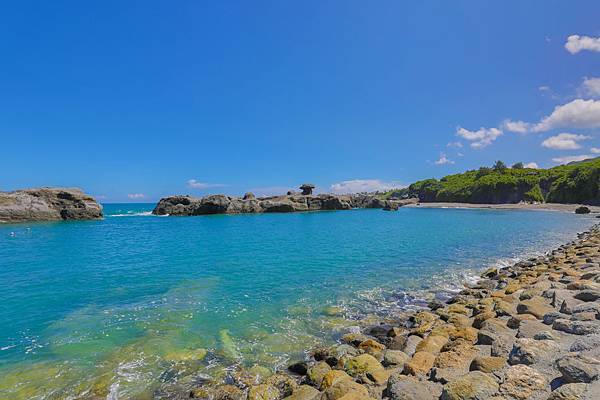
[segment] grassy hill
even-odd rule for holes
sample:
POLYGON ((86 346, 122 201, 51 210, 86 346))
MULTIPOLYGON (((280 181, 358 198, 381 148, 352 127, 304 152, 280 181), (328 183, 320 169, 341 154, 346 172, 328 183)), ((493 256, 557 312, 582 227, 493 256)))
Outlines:
POLYGON ((472 170, 457 174, 447 176, 439 180, 431 179, 415 182, 401 193, 413 197, 417 197, 423 202, 445 202, 490 203, 497 204, 501 203, 536 202, 600 204, 600 158, 582 162, 569 164, 547 169, 538 169, 524 168, 520 162, 511 168, 506 167, 502 162, 498 162, 491 168, 483 167, 478 170, 472 170))

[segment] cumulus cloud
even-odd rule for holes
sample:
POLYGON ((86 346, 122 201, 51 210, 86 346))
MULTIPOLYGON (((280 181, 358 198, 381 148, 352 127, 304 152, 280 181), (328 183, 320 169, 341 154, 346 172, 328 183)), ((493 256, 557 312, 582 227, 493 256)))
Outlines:
POLYGON ((566 127, 573 128, 596 128, 600 127, 600 101, 577 99, 566 104, 555 107, 554 111, 550 115, 545 117, 531 129, 536 132, 542 132, 558 128, 566 127))
POLYGON ((594 77, 589 78, 584 76, 579 92, 584 96, 595 97, 600 97, 600 78, 594 77))
POLYGON ((529 162, 529 163, 524 164, 524 168, 540 169, 539 168, 539 167, 537 163, 533 162, 529 162))
POLYGON ((448 148, 462 148, 463 146, 463 144, 461 142, 457 141, 453 142, 449 142, 447 145, 448 148))
POLYGON ((367 180, 358 179, 354 180, 348 180, 333 184, 329 187, 331 191, 338 194, 358 193, 365 192, 384 191, 405 187, 397 182, 387 182, 377 179, 365 179, 367 180))
POLYGON ((454 161, 448 159, 445 153, 440 153, 440 155, 439 159, 435 161, 436 166, 437 165, 454 164, 454 161))
POLYGON ((582 155, 569 156, 559 157, 553 158, 552 161, 559 164, 566 164, 572 162, 582 161, 588 159, 593 158, 593 157, 589 155, 584 154, 582 155))
POLYGON ((499 128, 486 128, 482 127, 476 131, 471 131, 461 127, 457 127, 456 135, 466 140, 471 142, 470 146, 473 148, 478 149, 486 147, 494 141, 504 133, 499 128))
POLYGON ((187 186, 188 188, 197 189, 204 189, 209 188, 224 187, 228 185, 220 184, 213 184, 209 183, 201 182, 195 179, 191 179, 187 181, 187 186))
POLYGON ((531 124, 523 121, 519 121, 505 120, 503 124, 503 128, 506 130, 511 132, 523 134, 528 133, 531 129, 531 124))
POLYGON ((132 193, 134 194, 129 194, 126 196, 130 199, 140 199, 145 198, 145 195, 141 193, 132 193))
POLYGON ((561 133, 559 134, 548 138, 542 142, 542 146, 553 149, 564 150, 572 150, 581 148, 581 146, 578 142, 582 140, 592 139, 590 136, 573 134, 571 133, 561 133))
POLYGON ((600 37, 598 38, 586 36, 572 35, 567 38, 567 42, 565 44, 565 49, 572 54, 575 54, 585 50, 590 51, 596 52, 600 52, 600 37))
POLYGON ((590 148, 591 153, 596 154, 600 154, 600 148, 599 148, 594 147, 590 148))

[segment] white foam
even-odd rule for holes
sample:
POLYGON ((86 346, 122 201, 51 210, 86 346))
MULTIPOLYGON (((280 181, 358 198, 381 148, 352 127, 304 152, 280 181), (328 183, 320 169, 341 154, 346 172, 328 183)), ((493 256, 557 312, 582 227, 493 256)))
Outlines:
POLYGON ((127 217, 146 216, 154 216, 151 211, 146 211, 142 212, 130 212, 121 214, 117 214, 107 215, 110 217, 127 217))

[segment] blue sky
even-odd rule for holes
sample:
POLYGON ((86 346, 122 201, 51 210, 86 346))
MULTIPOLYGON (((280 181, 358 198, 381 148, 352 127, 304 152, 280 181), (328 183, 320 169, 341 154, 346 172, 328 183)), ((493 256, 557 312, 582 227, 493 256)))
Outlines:
POLYGON ((35 186, 78 186, 107 202, 153 201, 162 196, 179 193, 200 195, 216 192, 240 194, 250 189, 258 194, 279 192, 309 180, 323 191, 383 188, 479 167, 501 159, 510 164, 519 161, 545 167, 600 152, 600 3, 596 1, 513 1, 493 2, 439 0, 418 2, 308 1, 199 2, 195 1, 12 2, 4 4, 0 17, 0 171, 0 191, 35 186))

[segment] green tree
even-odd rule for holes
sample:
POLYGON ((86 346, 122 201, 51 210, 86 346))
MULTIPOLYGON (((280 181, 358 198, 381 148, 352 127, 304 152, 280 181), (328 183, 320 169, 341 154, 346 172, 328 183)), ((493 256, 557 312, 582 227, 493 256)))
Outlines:
POLYGON ((522 162, 519 162, 515 163, 512 167, 512 169, 522 169, 524 168, 524 164, 522 162))
POLYGON ((503 162, 499 160, 494 164, 493 168, 495 171, 502 172, 506 170, 507 168, 506 164, 503 162))

